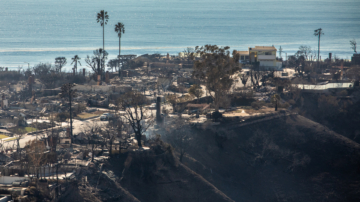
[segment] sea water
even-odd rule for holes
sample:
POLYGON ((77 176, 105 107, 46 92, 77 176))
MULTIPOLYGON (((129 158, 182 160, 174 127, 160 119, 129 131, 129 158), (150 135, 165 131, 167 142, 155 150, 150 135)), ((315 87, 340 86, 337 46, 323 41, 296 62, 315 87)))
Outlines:
POLYGON ((239 0, 109 0, 105 1, 93 0, 0 0, 0 66, 14 68, 20 67, 27 68, 29 62, 30 67, 42 62, 54 63, 55 57, 62 56, 68 58, 67 71, 71 68, 71 58, 75 55, 80 55, 82 67, 86 66, 84 59, 87 55, 91 56, 94 50, 103 46, 103 29, 96 21, 96 14, 103 9, 108 12, 109 20, 105 28, 105 48, 109 53, 109 60, 118 56, 119 42, 113 26, 118 22, 125 23, 125 33, 121 38, 121 54, 134 54, 139 55, 147 53, 177 54, 187 48, 209 44, 215 44, 221 46, 229 46, 233 49, 246 51, 249 47, 274 45, 278 50, 281 45, 283 51, 282 56, 295 54, 300 45, 311 46, 313 51, 317 51, 318 38, 313 35, 315 29, 322 28, 325 34, 321 36, 321 59, 327 58, 329 51, 339 58, 350 59, 353 52, 348 41, 354 38, 360 42, 360 0, 255 0, 251 1, 239 0))

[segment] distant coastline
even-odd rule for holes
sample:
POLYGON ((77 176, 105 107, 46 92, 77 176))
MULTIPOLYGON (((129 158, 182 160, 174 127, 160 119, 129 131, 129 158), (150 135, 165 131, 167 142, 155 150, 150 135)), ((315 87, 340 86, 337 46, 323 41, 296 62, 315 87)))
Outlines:
POLYGON ((122 54, 134 54, 138 55, 155 53, 175 55, 187 47, 201 46, 207 44, 225 45, 237 50, 243 50, 253 46, 269 46, 273 45, 277 48, 282 47, 284 51, 291 55, 295 53, 301 45, 311 46, 312 50, 317 50, 317 39, 313 34, 314 30, 321 27, 325 34, 321 40, 321 55, 323 59, 328 57, 329 52, 340 58, 351 59, 352 52, 348 41, 354 38, 360 40, 360 1, 356 0, 335 1, 319 0, 307 1, 301 4, 296 1, 246 1, 230 0, 220 1, 210 0, 188 1, 168 0, 148 1, 142 0, 121 2, 114 0, 110 0, 105 3, 91 0, 85 2, 65 0, 60 2, 51 2, 43 0, 25 2, 18 0, 1 2, 0 25, 0 66, 14 68, 20 66, 27 67, 28 63, 32 66, 42 62, 54 63, 55 57, 63 56, 69 59, 74 55, 78 55, 82 58, 92 54, 93 50, 102 47, 102 29, 96 22, 96 13, 100 8, 109 11, 109 22, 105 29, 105 48, 109 53, 109 60, 117 56, 118 39, 113 27, 118 20, 125 24, 126 32, 121 38, 122 54))

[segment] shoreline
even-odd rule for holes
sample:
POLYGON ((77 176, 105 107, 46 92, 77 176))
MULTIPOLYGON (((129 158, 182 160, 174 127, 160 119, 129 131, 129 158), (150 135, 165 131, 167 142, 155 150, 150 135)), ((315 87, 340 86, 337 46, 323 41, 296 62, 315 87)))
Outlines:
MULTIPOLYGON (((15 70, 22 66, 22 69, 27 69, 29 62, 31 67, 40 63, 49 63, 53 65, 56 57, 63 56, 67 58, 67 63, 63 68, 70 71, 73 66, 69 64, 71 64, 71 58, 75 55, 79 55, 81 59, 82 66, 79 68, 92 69, 87 67, 85 61, 84 61, 87 55, 91 56, 93 51, 85 51, 49 51, 27 52, 0 52, 0 67, 7 67, 11 70, 15 70)), ((158 53, 165 56, 168 52, 171 55, 177 55, 185 49, 180 48, 175 50, 173 49, 160 49, 160 47, 157 49, 138 49, 126 50, 121 50, 122 54, 131 54, 139 56, 145 54, 151 54, 158 53)), ((352 55, 351 51, 344 53, 344 51, 331 51, 333 59, 335 56, 339 59, 350 60, 352 55)), ((118 50, 110 48, 109 53, 108 60, 116 58, 118 50)), ((324 50, 325 53, 320 54, 323 60, 328 58, 329 51, 324 50)), ((294 52, 288 52, 288 56, 296 54, 294 52)), ((284 52, 282 55, 285 60, 284 52)), ((276 54, 279 56, 279 53, 276 54)))

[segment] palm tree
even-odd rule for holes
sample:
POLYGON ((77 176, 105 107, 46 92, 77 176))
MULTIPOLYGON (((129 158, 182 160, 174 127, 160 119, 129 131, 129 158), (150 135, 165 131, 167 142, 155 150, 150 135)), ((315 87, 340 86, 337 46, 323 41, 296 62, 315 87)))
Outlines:
MULTIPOLYGON (((103 47, 102 51, 103 49, 104 51, 101 52, 105 53, 104 43, 104 26, 107 24, 109 17, 106 11, 102 10, 98 13, 97 14, 97 23, 101 23, 100 24, 103 28, 103 47)), ((101 65, 102 63, 102 69, 104 69, 105 59, 105 55, 103 55, 101 65)), ((100 74, 102 75, 101 71, 100 74)))
POLYGON ((316 30, 314 30, 314 35, 317 36, 318 36, 318 66, 319 68, 319 64, 320 60, 319 61, 320 53, 320 39, 321 35, 325 35, 324 34, 321 28, 320 28, 316 30))
POLYGON ((125 28, 123 23, 119 22, 115 25, 115 32, 119 33, 118 34, 119 40, 119 57, 120 55, 120 49, 121 43, 120 41, 122 33, 124 34, 125 32, 125 28))
POLYGON ((97 14, 97 23, 101 23, 100 24, 103 28, 103 50, 105 50, 104 45, 104 26, 107 24, 109 17, 106 11, 102 10, 98 13, 97 14))
POLYGON ((74 68, 76 73, 77 71, 77 64, 79 63, 81 67, 81 64, 79 60, 82 59, 77 55, 76 55, 72 58, 72 62, 71 65, 74 64, 74 68))

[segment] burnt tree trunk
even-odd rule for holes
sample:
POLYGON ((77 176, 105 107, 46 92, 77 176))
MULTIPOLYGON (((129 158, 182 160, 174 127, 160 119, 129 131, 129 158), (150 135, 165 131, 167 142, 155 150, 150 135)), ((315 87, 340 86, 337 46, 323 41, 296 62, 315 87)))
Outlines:
POLYGON ((143 147, 142 146, 141 141, 141 133, 140 132, 136 132, 135 135, 135 139, 137 140, 139 148, 143 147))

